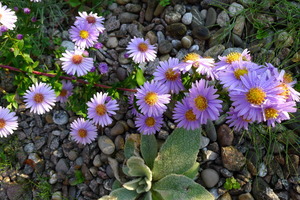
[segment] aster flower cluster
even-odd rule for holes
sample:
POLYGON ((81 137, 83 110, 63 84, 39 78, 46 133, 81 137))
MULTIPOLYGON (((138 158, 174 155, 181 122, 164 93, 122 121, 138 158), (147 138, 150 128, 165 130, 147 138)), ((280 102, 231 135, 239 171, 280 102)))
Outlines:
POLYGON ((220 61, 216 63, 215 71, 224 87, 228 89, 230 99, 233 103, 230 109, 227 123, 239 130, 243 128, 247 130, 249 124, 256 123, 267 122, 267 126, 275 126, 275 122, 280 123, 284 120, 290 119, 288 112, 296 112, 296 101, 300 101, 299 97, 300 93, 293 89, 293 87, 296 82, 292 80, 292 76, 283 70, 279 70, 269 63, 260 66, 255 63, 251 62, 251 57, 248 51, 244 49, 243 53, 233 52, 225 56, 219 56, 220 61))
POLYGON ((75 50, 71 51, 66 50, 66 52, 62 54, 64 56, 60 59, 62 62, 62 69, 69 75, 74 75, 81 76, 85 75, 90 72, 94 72, 96 68, 94 65, 93 59, 89 57, 88 52, 84 50, 93 47, 99 50, 102 46, 102 44, 98 42, 99 35, 104 32, 105 29, 103 25, 104 18, 102 16, 98 16, 96 13, 90 12, 89 14, 86 12, 79 12, 79 16, 76 17, 74 24, 69 31, 70 39, 76 44, 75 50))

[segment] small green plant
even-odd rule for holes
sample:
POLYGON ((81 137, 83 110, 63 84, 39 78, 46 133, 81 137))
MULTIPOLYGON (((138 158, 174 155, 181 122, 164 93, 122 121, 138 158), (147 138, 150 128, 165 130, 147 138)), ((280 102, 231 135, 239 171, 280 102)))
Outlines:
POLYGON ((52 187, 50 183, 49 182, 49 178, 38 175, 34 180, 30 180, 28 179, 30 186, 30 188, 34 188, 36 191, 34 198, 34 200, 39 200, 41 199, 46 200, 50 200, 52 195, 52 187))
POLYGON ((75 175, 75 179, 73 182, 69 183, 73 186, 83 183, 85 180, 84 176, 80 170, 75 170, 74 175, 75 175))
POLYGON ((164 7, 167 7, 165 6, 170 5, 170 0, 159 0, 159 4, 164 7))
POLYGON ((154 199, 153 200, 191 199, 208 200, 213 200, 214 198, 205 188, 194 181, 198 173, 199 163, 196 161, 200 143, 200 137, 201 131, 198 129, 191 131, 187 131, 181 128, 178 128, 169 136, 158 152, 158 146, 157 141, 154 135, 142 135, 141 137, 140 152, 137 143, 134 139, 129 138, 126 142, 124 151, 127 161, 123 168, 123 172, 132 180, 122 184, 114 184, 113 190, 109 196, 102 197, 98 200, 116 199, 129 200, 141 199, 146 200, 154 199))
POLYGON ((239 182, 237 182, 237 180, 233 177, 229 177, 231 178, 226 178, 226 182, 224 184, 224 188, 227 190, 235 189, 239 189, 241 186, 239 182))

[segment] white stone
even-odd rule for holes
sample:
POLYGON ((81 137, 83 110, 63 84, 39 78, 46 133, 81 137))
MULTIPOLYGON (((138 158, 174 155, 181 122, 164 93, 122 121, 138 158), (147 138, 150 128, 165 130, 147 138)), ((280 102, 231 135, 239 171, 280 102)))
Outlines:
POLYGON ((71 51, 73 51, 75 48, 75 44, 74 43, 70 41, 64 40, 63 42, 62 40, 61 46, 66 48, 66 50, 71 51))
POLYGON ((229 15, 228 16, 227 12, 223 11, 218 15, 217 19, 217 23, 220 27, 224 27, 227 26, 227 25, 230 20, 229 15))
POLYGON ((190 25, 192 22, 192 13, 188 12, 189 13, 185 13, 182 18, 182 23, 186 25, 190 25))
POLYGON ((228 9, 229 13, 229 16, 232 17, 239 14, 240 13, 241 13, 244 8, 242 5, 235 2, 231 4, 228 9))

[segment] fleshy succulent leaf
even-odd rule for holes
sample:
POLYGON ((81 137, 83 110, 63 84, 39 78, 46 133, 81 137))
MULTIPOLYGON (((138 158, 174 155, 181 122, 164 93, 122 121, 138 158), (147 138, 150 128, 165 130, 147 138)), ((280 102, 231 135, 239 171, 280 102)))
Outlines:
POLYGON ((122 187, 122 184, 117 180, 115 180, 112 185, 112 190, 115 190, 122 187))
POLYGON ((127 167, 129 168, 128 173, 130 176, 135 177, 146 177, 150 180, 152 180, 152 173, 149 167, 146 165, 145 164, 143 159, 139 157, 133 156, 127 160, 127 167))
POLYGON ((199 129, 188 131, 182 128, 176 128, 173 132, 167 139, 165 143, 162 146, 159 152, 157 157, 155 159, 152 171, 154 180, 158 180, 170 174, 182 174, 191 168, 194 164, 196 160, 199 149, 200 143, 200 139, 201 129, 199 129))
POLYGON ((128 190, 136 190, 139 185, 139 182, 144 179, 141 177, 139 178, 137 178, 125 183, 124 185, 123 183, 123 187, 127 189, 128 190))
POLYGON ((135 141, 131 138, 128 138, 125 143, 124 152, 125 158, 128 159, 133 156, 136 156, 137 153, 135 141))
POLYGON ((118 198, 116 199, 118 200, 134 200, 140 195, 134 190, 131 191, 124 188, 120 188, 116 190, 115 190, 110 193, 110 196, 118 198))
POLYGON ((153 200, 152 197, 152 195, 150 191, 148 192, 144 195, 143 200, 153 200))
POLYGON ((141 148, 140 146, 142 156, 144 159, 147 166, 151 169, 153 168, 153 164, 154 160, 155 159, 157 155, 158 147, 157 141, 154 135, 142 135, 141 138, 141 148))
POLYGON ((197 162, 194 163, 194 164, 190 169, 183 173, 183 175, 184 175, 194 180, 196 177, 197 177, 200 164, 197 162))
POLYGON ((207 191, 204 187, 199 184, 198 184, 191 179, 183 175, 172 174, 163 178, 154 184, 152 188, 155 192, 159 193, 161 197, 165 200, 183 199, 196 200, 213 200, 215 199, 213 195, 207 191))

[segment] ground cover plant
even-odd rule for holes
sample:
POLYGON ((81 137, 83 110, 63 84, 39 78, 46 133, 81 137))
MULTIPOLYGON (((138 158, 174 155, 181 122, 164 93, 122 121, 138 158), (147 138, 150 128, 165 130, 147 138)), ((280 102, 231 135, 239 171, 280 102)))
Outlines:
MULTIPOLYGON (((195 130, 198 130, 209 121, 218 120, 221 114, 227 114, 226 122, 237 131, 244 130, 253 130, 260 126, 269 131, 286 120, 290 120, 290 114, 297 111, 296 103, 300 101, 300 94, 295 88, 298 84, 290 71, 294 71, 293 65, 286 67, 287 63, 277 66, 265 60, 253 59, 250 51, 246 49, 242 52, 233 52, 224 56, 218 56, 218 60, 211 58, 204 57, 196 53, 188 53, 182 60, 171 57, 164 61, 160 61, 152 77, 145 77, 143 73, 148 64, 157 58, 157 47, 144 38, 136 37, 132 38, 127 45, 125 57, 131 59, 132 70, 128 77, 123 81, 108 85, 102 84, 102 78, 109 70, 109 66, 105 63, 95 63, 91 55, 104 46, 98 42, 105 29, 102 9, 86 10, 84 4, 89 3, 96 8, 98 4, 93 1, 61 1, 54 6, 52 2, 36 1, 18 2, 8 1, 0 4, 1 46, 0 70, 8 77, 12 76, 14 87, 11 91, 1 87, 1 94, 6 101, 7 105, 0 108, 0 137, 10 137, 18 127, 18 120, 15 111, 21 103, 32 113, 40 115, 47 113, 58 103, 75 112, 79 116, 70 124, 70 136, 75 143, 87 145, 95 141, 99 134, 98 130, 111 124, 114 116, 120 108, 118 101, 123 100, 127 101, 135 118, 135 125, 142 138, 152 138, 163 127, 163 114, 170 109, 175 123, 183 138, 190 134, 196 135, 195 130), (61 39, 54 34, 46 40, 42 32, 44 12, 53 12, 58 8, 74 15, 68 18, 61 12, 56 19, 63 23, 70 24, 70 18, 76 19, 68 29, 69 39, 74 43, 75 49, 59 48, 55 49, 47 48, 52 43, 61 44, 61 39), (54 54, 57 60, 50 65, 42 63, 40 58, 41 54, 54 54), (227 110, 224 105, 230 105, 227 110)), ((166 190, 172 190, 181 182, 187 183, 187 187, 203 188, 193 182, 199 167, 194 168, 195 160, 181 172, 170 172, 161 177, 155 179, 155 174, 161 174, 156 171, 154 162, 158 163, 159 157, 153 156, 149 161, 145 156, 148 152, 144 149, 140 155, 135 153, 128 155, 124 173, 132 177, 139 177, 123 184, 123 188, 113 190, 112 195, 118 196, 126 190, 133 191, 128 199, 134 199, 142 193, 144 199, 173 199, 166 190), (143 174, 135 174, 130 168, 140 167, 143 174), (175 184, 170 184, 171 180, 165 180, 169 177, 176 179, 175 184), (190 168, 194 170, 191 176, 185 174, 190 168), (151 183, 152 172, 155 183, 151 183)), ((261 39, 266 36, 258 21, 253 21, 257 26, 256 39, 261 39)), ((297 29, 291 24, 284 28, 297 39, 297 29)), ((237 187, 233 179, 228 179, 228 189, 237 187)), ((8 164, 6 154, 0 154, 0 159, 8 164)), ((297 62, 296 54, 290 53, 287 58, 292 59, 297 62)), ((271 136, 262 141, 268 143, 270 139, 279 140, 271 136)), ((80 183, 85 180, 78 174, 79 179, 74 184, 80 183)), ((244 13, 250 12, 253 14, 257 11, 251 8, 244 13)), ((169 144, 167 140, 160 150, 163 151, 165 145, 169 144)), ((168 163, 166 167, 171 169, 172 163, 168 163)), ((287 20, 293 20, 293 16, 288 16, 287 20)), ((198 148, 199 144, 195 144, 191 148, 198 148)), ((49 196, 46 184, 45 194, 49 196)), ((203 190, 204 194, 209 196, 208 191, 203 190)), ((169 140, 176 136, 173 132, 169 140)), ((183 152, 191 150, 187 147, 183 152)), ((275 28, 283 25, 278 23, 275 28)), ((281 43, 277 41, 279 49, 281 43)))

